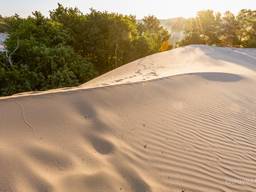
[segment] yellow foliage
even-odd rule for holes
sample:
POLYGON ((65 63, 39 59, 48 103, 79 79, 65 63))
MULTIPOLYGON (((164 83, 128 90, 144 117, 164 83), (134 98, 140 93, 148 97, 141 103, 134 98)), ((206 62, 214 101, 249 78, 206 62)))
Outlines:
POLYGON ((169 42, 167 41, 169 40, 167 40, 163 42, 161 46, 159 51, 162 51, 160 52, 165 51, 166 51, 172 48, 171 47, 171 46, 169 42))

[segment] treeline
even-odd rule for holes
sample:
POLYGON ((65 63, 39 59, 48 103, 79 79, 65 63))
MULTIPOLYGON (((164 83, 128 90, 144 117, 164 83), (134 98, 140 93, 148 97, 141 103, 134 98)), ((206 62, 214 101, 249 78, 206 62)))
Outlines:
POLYGON ((22 18, 17 15, 8 18, 0 17, 0 32, 6 32, 10 35, 5 43, 7 52, 0 54, 0 95, 10 95, 18 92, 44 90, 61 87, 70 86, 75 86, 85 82, 101 74, 134 60, 160 51, 164 51, 171 48, 168 42, 170 35, 160 24, 159 20, 153 16, 149 16, 138 22, 134 16, 123 15, 114 13, 102 12, 91 9, 89 14, 84 14, 76 8, 67 8, 58 3, 58 7, 54 10, 50 11, 50 17, 45 17, 39 12, 35 12, 30 16, 26 18, 22 18))
POLYGON ((51 11, 49 17, 45 17, 39 12, 35 12, 30 16, 26 18, 22 18, 17 15, 10 17, 0 17, 0 32, 5 32, 9 34, 9 37, 5 43, 7 51, 4 53, 0 53, 0 95, 10 95, 19 92, 45 90, 54 88, 79 85, 101 74, 134 60, 161 51, 170 50, 170 39, 178 39, 182 36, 182 39, 176 43, 176 47, 194 44, 201 44, 232 47, 246 47, 244 48, 256 47, 256 10, 241 10, 237 15, 227 12, 224 14, 216 13, 212 10, 200 11, 196 17, 187 19, 179 18, 169 21, 168 20, 162 21, 165 27, 170 27, 173 34, 172 38, 168 32, 161 24, 159 20, 154 16, 150 16, 138 21, 135 16, 96 11, 92 8, 89 13, 85 14, 76 8, 68 8, 58 4, 57 8, 51 11))
POLYGON ((182 46, 192 44, 201 44, 221 46, 234 47, 256 48, 256 10, 243 9, 236 15, 230 12, 229 11, 222 15, 211 10, 202 11, 198 12, 197 17, 188 19, 185 20, 183 32, 184 32, 184 38, 179 42, 177 46, 182 46))

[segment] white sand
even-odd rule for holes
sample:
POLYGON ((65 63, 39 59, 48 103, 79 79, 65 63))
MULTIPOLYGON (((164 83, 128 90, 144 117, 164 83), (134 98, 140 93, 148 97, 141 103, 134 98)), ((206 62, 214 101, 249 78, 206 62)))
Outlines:
POLYGON ((162 192, 183 191, 187 192, 238 191, 256 191, 256 59, 256 49, 240 49, 218 48, 203 46, 190 46, 150 56, 121 67, 77 88, 66 90, 57 90, 34 94, 17 95, 0 99, 0 191, 11 192, 116 192, 122 191, 129 192, 162 192))

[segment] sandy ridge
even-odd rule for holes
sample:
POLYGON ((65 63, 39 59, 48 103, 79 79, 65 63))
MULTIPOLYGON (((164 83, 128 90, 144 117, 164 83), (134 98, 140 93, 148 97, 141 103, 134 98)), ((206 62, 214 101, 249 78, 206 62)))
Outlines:
POLYGON ((68 192, 72 191, 115 192, 120 191, 137 192, 208 191, 256 191, 256 152, 255 148, 256 102, 255 49, 241 49, 219 48, 203 46, 190 46, 147 57, 129 64, 100 77, 74 90, 54 91, 55 93, 46 92, 42 94, 11 97, 0 99, 0 191, 43 192, 68 192))

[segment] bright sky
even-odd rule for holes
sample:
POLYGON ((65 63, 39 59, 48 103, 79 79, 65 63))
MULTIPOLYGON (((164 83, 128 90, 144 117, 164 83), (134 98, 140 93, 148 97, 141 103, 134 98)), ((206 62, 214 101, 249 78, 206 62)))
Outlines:
POLYGON ((66 6, 78 7, 81 11, 86 12, 92 7, 98 10, 105 10, 109 11, 122 13, 136 15, 139 19, 147 15, 154 15, 161 19, 181 16, 186 17, 194 16, 198 10, 211 9, 222 12, 229 10, 236 14, 240 9, 247 8, 256 9, 256 0, 174 0, 109 0, 0 0, 0 15, 8 16, 17 13, 22 16, 30 15, 32 11, 39 10, 44 14, 48 16, 48 11, 54 9, 57 5, 58 1, 66 6))

